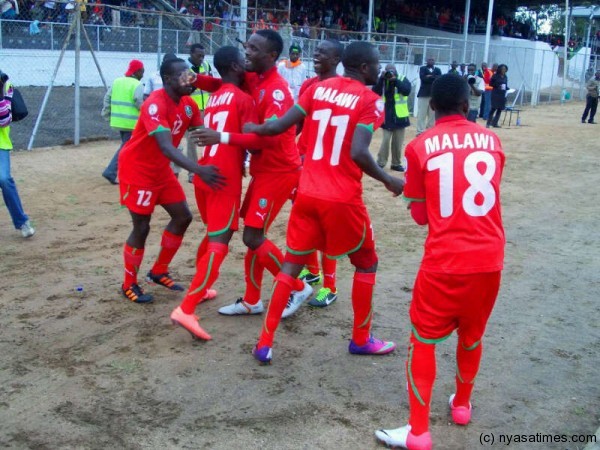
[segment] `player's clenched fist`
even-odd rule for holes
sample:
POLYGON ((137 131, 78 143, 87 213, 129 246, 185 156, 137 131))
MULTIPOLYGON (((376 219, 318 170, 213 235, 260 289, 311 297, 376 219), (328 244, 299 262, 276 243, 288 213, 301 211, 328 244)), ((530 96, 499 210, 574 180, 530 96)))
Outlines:
POLYGON ((190 70, 188 71, 183 71, 179 77, 179 82, 180 86, 184 87, 188 87, 193 86, 196 81, 198 75, 190 70))
POLYGON ((385 187, 395 195, 393 196, 399 196, 403 191, 405 181, 402 179, 390 176, 388 181, 384 182, 385 187))

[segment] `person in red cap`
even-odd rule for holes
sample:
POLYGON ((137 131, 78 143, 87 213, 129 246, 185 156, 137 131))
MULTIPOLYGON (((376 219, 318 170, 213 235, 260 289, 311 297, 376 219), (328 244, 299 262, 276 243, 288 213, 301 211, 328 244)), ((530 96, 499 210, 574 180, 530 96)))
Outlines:
POLYGON ((120 77, 114 80, 112 85, 108 90, 104 98, 104 102, 102 112, 102 116, 106 118, 110 118, 110 126, 119 131, 121 139, 121 145, 117 150, 110 162, 101 175, 112 184, 117 184, 118 159, 120 151, 123 146, 130 138, 139 116, 139 112, 144 99, 143 92, 143 84, 140 82, 144 74, 144 66, 142 61, 134 59, 130 61, 129 65, 124 77, 120 77))

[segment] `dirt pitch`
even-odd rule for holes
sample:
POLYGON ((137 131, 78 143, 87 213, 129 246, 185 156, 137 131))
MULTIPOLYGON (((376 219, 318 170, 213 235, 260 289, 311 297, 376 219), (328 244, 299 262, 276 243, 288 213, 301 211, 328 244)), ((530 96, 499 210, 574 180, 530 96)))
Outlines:
MULTIPOLYGON (((407 399, 403 370, 409 331, 408 307, 426 230, 413 224, 402 202, 370 179, 365 179, 365 197, 375 225, 380 261, 375 303, 374 334, 399 342, 399 351, 387 357, 355 357, 346 352, 351 329, 350 284, 352 272, 347 260, 339 264, 340 300, 325 311, 303 307, 296 316, 283 322, 276 340, 274 365, 260 368, 250 355, 262 317, 219 317, 216 309, 241 295, 243 290, 242 263, 244 248, 237 234, 218 281, 219 297, 199 307, 202 323, 215 339, 207 343, 194 343, 186 332, 172 327, 167 316, 183 296, 154 286, 145 286, 157 299, 151 306, 131 304, 119 296, 122 244, 130 229, 128 212, 118 206, 118 190, 99 176, 116 147, 116 141, 79 146, 49 148, 13 154, 13 171, 26 209, 38 230, 36 236, 26 241, 13 229, 5 209, 1 209, 0 262, 4 288, 0 294, 0 447, 47 449, 145 448, 160 449, 377 449, 373 434, 375 428, 398 426, 407 420, 407 399), (76 294, 76 285, 83 285, 83 297, 76 294)), ((508 247, 500 297, 486 333, 484 358, 475 389, 473 424, 461 428, 451 425, 446 401, 453 389, 455 339, 438 346, 438 376, 432 404, 431 424, 434 442, 439 449, 478 449, 481 433, 494 433, 497 448, 500 434, 593 434, 600 422, 600 319, 599 157, 600 126, 579 124, 582 102, 529 109, 522 113, 522 126, 498 130, 508 157, 502 194, 508 247)), ((195 250, 204 229, 196 218, 172 267, 176 278, 188 284, 193 274, 195 250)), ((142 273, 155 257, 166 216, 162 210, 155 215, 142 273)), ((582 449, 584 443, 510 445, 510 449, 582 449)), ((283 246, 287 208, 274 226, 270 237, 283 246)), ((268 298, 271 278, 265 275, 264 299, 268 298)), ((371 150, 375 153, 380 139, 378 133, 371 150)), ((191 185, 185 183, 186 192, 192 197, 191 185)), ((412 139, 414 126, 406 133, 412 139)))

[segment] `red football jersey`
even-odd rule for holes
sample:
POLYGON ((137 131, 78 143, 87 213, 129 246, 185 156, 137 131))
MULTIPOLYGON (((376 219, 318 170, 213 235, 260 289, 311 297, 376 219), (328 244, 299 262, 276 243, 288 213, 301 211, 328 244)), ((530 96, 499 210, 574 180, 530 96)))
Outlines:
MULTIPOLYGON (((204 125, 208 128, 221 132, 241 133, 243 125, 248 122, 257 122, 256 109, 252 98, 233 84, 225 83, 215 92, 210 95, 204 115, 204 125)), ((231 195, 241 196, 242 182, 243 162, 245 154, 245 149, 235 146, 224 144, 217 144, 205 147, 203 153, 200 157, 198 163, 202 165, 214 165, 218 167, 221 174, 225 176, 227 185, 220 192, 231 195)), ((212 191, 197 175, 193 180, 196 186, 212 191)))
POLYGON ((498 271, 503 268, 505 237, 501 218, 500 185, 505 159, 500 140, 495 134, 459 115, 452 115, 438 120, 435 127, 426 131, 407 145, 406 150, 407 167, 404 197, 411 201, 425 201, 426 205, 429 227, 421 269, 439 273, 464 274, 498 271))
MULTIPOLYGON (((304 92, 309 88, 315 84, 321 82, 319 76, 315 76, 305 81, 300 88, 299 93, 300 98, 304 92)), ((303 133, 301 133, 297 143, 298 151, 301 156, 305 155, 307 150, 307 143, 303 133)))
POLYGON ((170 98, 164 89, 160 89, 151 93, 142 105, 139 118, 133 131, 131 139, 123 146, 119 156, 119 181, 124 183, 150 187, 162 184, 169 178, 173 176, 173 172, 170 166, 170 160, 161 152, 158 143, 153 134, 163 131, 170 131, 174 147, 178 146, 189 126, 198 126, 202 124, 201 116, 196 104, 189 96, 183 96, 177 104, 170 98))
MULTIPOLYGON (((277 71, 277 66, 262 74, 246 73, 246 85, 257 106, 258 122, 261 124, 268 120, 280 118, 293 106, 294 102, 288 83, 277 71)), ((295 126, 278 136, 277 145, 273 147, 266 147, 252 155, 250 169, 252 175, 267 172, 288 172, 299 169, 301 163, 295 140, 295 126)))
POLYGON ((346 203, 362 203, 362 171, 351 159, 351 145, 356 127, 361 126, 373 132, 382 124, 384 107, 382 99, 360 82, 347 77, 335 77, 313 85, 303 95, 296 106, 306 115, 304 122, 302 134, 307 145, 307 151, 304 162, 304 169, 300 179, 299 192, 309 196, 346 203))

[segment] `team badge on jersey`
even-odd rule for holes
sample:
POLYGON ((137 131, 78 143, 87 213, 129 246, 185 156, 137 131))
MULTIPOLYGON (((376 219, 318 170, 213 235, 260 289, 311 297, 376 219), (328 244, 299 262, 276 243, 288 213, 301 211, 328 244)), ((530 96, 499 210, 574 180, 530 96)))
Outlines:
POLYGON ((155 115, 158 111, 158 106, 155 104, 153 103, 149 105, 148 110, 149 115, 155 115))
POLYGON ((377 111, 382 112, 384 111, 384 101, 380 99, 378 100, 377 100, 375 104, 377 111))
POLYGON ((273 92, 273 98, 274 100, 279 102, 283 101, 285 97, 283 91, 282 91, 278 89, 274 91, 273 92))
POLYGON ((263 89, 262 88, 259 92, 258 102, 260 103, 263 99, 264 98, 265 90, 263 89))
POLYGON ((259 207, 262 209, 266 208, 267 204, 267 200, 265 198, 261 198, 259 201, 259 207))
POLYGON ((185 107, 185 112, 187 117, 190 118, 192 117, 193 111, 191 106, 187 105, 185 107))

